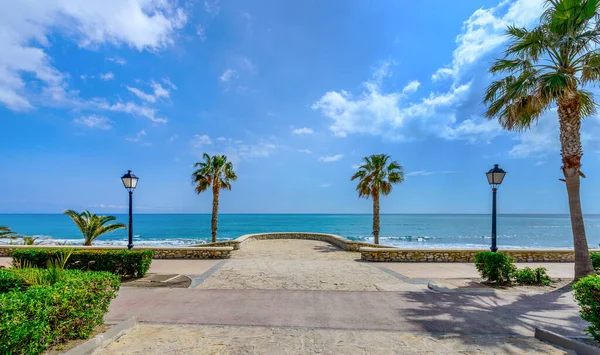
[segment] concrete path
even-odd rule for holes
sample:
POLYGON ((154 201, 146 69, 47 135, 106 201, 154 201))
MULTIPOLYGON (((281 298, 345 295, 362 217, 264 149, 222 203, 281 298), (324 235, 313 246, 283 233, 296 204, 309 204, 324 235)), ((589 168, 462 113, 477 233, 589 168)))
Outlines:
POLYGON ((558 355, 566 353, 533 338, 473 335, 406 333, 379 331, 355 331, 327 329, 219 326, 151 324, 141 324, 124 337, 95 353, 95 355, 106 354, 118 355, 141 354, 145 355, 154 354, 215 354, 248 355, 263 354, 267 355, 290 354, 331 354, 354 355, 374 354, 381 355, 404 354, 534 354, 558 355))
POLYGON ((122 320, 134 315, 142 322, 219 325, 319 328, 458 333, 463 334, 514 334, 531 336, 535 326, 574 335, 581 334, 586 325, 579 316, 571 293, 562 291, 535 295, 475 295, 416 291, 402 292, 368 292, 281 290, 205 290, 183 289, 143 289, 123 288, 111 304, 106 320, 122 320))

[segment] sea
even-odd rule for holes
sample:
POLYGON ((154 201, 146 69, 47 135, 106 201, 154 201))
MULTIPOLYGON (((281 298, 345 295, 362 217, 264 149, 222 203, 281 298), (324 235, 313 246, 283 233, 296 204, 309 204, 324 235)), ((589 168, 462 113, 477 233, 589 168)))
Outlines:
MULTIPOLYGON (((381 220, 380 243, 403 248, 489 248, 491 241, 491 216, 482 214, 382 214, 381 220)), ((372 215, 368 214, 219 214, 218 241, 232 239, 246 234, 268 232, 315 232, 336 234, 352 240, 372 242, 372 215)), ((498 245, 500 249, 538 248, 573 248, 573 243, 569 215, 517 214, 498 215, 497 230, 498 245)), ((211 242, 211 214, 135 214, 134 219, 134 244, 141 246, 189 246, 211 242)), ((82 244, 83 240, 79 231, 68 216, 60 214, 0 214, 0 226, 8 226, 17 233, 38 238, 36 242, 43 244, 65 243, 70 244, 82 244)), ((588 244, 596 249, 600 243, 600 215, 585 215, 585 222, 588 244)), ((128 232, 124 229, 97 238, 93 245, 126 245, 128 232)), ((128 215, 116 215, 117 221, 127 224, 128 215)), ((8 240, 0 240, 0 244, 7 244, 8 240)))

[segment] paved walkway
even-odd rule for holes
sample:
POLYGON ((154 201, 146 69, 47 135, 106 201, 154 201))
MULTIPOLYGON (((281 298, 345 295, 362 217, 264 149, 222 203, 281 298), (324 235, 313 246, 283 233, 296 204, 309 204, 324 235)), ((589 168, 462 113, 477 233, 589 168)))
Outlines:
POLYGON ((141 354, 229 354, 233 355, 256 354, 274 355, 283 354, 331 354, 354 355, 375 354, 379 355, 408 354, 565 354, 565 352, 531 338, 472 335, 405 333, 378 331, 346 331, 331 329, 314 329, 254 327, 208 326, 192 325, 188 326, 157 324, 143 324, 135 328, 129 335, 118 340, 95 354, 113 354, 118 355, 141 354))

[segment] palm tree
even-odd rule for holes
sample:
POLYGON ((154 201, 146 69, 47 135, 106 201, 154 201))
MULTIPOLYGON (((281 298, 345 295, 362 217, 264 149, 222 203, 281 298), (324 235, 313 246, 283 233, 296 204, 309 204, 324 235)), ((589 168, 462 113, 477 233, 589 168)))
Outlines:
POLYGON ((84 246, 91 246, 93 241, 101 235, 107 233, 120 229, 126 228, 126 225, 122 223, 118 223, 106 224, 116 220, 116 217, 112 216, 100 216, 95 214, 91 214, 88 210, 79 213, 73 210, 68 210, 63 213, 70 217, 80 230, 84 238, 84 246))
POLYGON ((364 158, 364 163, 359 167, 357 172, 352 176, 351 180, 360 179, 356 189, 360 197, 368 198, 372 196, 373 202, 373 227, 374 243, 379 245, 380 219, 380 211, 379 200, 380 194, 389 195, 392 190, 392 184, 396 184, 400 183, 404 180, 403 169, 401 165, 395 161, 389 162, 390 156, 383 154, 369 156, 364 158))
POLYGON ((18 234, 10 229, 8 226, 0 226, 0 238, 3 238, 14 239, 18 237, 18 234))
POLYGON ((560 128, 562 168, 567 189, 575 251, 575 280, 593 272, 589 254, 580 199, 580 177, 585 177, 581 170, 581 160, 583 153, 580 135, 581 122, 583 118, 594 114, 596 110, 593 94, 584 88, 588 85, 600 81, 600 51, 596 48, 600 42, 600 28, 598 24, 599 0, 547 0, 545 10, 540 19, 539 25, 531 30, 509 26, 507 31, 510 41, 504 58, 496 61, 490 68, 491 73, 505 73, 504 77, 491 83, 486 92, 484 101, 488 106, 486 114, 489 119, 496 117, 505 129, 513 131, 525 131, 556 103, 560 128))
POLYGON ((227 161, 227 157, 223 155, 210 156, 206 153, 203 154, 204 161, 195 163, 194 168, 198 169, 192 173, 192 183, 194 184, 196 193, 199 194, 211 188, 213 193, 212 216, 211 226, 212 232, 212 243, 216 242, 218 226, 219 193, 221 189, 226 189, 231 190, 231 182, 237 180, 237 176, 233 170, 233 164, 227 161))

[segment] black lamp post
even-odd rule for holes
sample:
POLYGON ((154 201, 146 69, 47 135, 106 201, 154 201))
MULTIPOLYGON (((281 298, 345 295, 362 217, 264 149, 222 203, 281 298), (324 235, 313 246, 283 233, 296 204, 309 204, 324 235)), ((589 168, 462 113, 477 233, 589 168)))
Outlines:
POLYGON ((506 172, 500 168, 496 163, 493 168, 489 170, 486 174, 489 183, 492 188, 493 194, 492 219, 492 242, 491 251, 496 253, 497 249, 496 226, 496 199, 497 189, 502 182, 506 174, 506 172))
POLYGON ((129 193, 129 212, 128 245, 128 249, 133 249, 133 235, 132 212, 132 199, 133 191, 136 187, 138 182, 138 177, 131 173, 131 170, 128 170, 127 174, 123 175, 121 178, 123 183, 125 187, 129 193))

